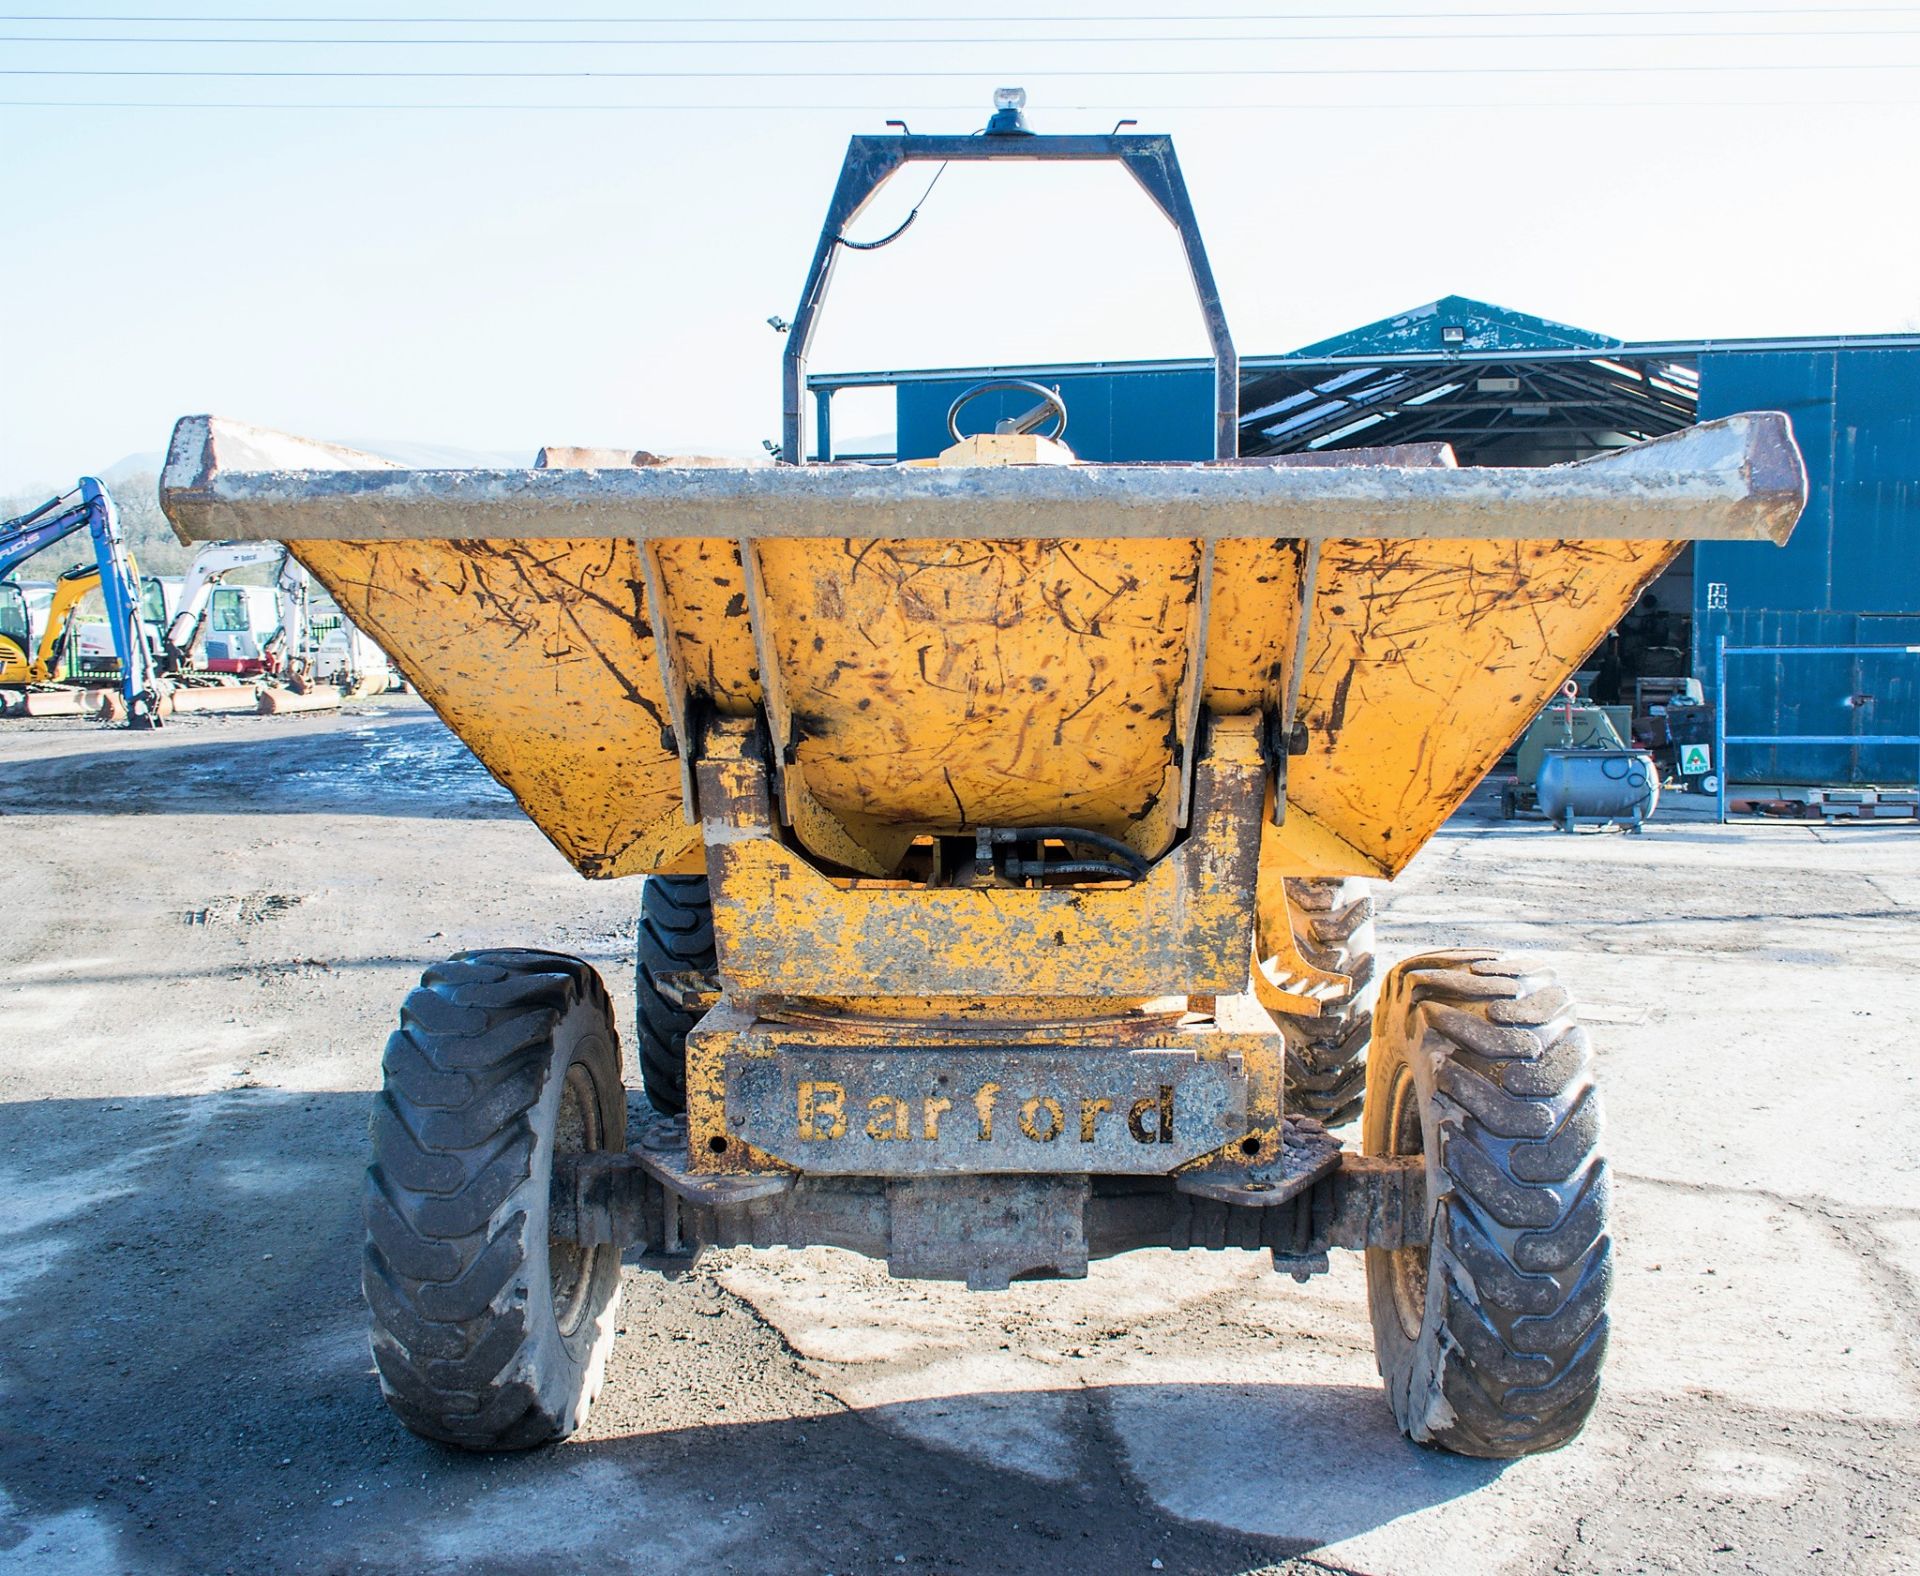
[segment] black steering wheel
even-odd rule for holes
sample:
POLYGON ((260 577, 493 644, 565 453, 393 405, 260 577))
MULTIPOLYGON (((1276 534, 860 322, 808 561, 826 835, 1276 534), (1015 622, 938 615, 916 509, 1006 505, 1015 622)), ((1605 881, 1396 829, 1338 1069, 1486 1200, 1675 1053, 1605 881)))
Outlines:
POLYGON ((1031 380, 1007 378, 986 381, 972 387, 959 396, 948 409, 947 423, 951 437, 956 443, 963 440, 959 425, 959 416, 963 408, 979 396, 990 392, 1022 390, 1038 396, 1047 408, 1030 426, 1022 425, 1016 431, 1029 432, 1052 416, 1056 423, 1052 431, 1041 435, 1053 441, 1062 439, 1067 426, 1067 408, 1059 392, 1031 380))

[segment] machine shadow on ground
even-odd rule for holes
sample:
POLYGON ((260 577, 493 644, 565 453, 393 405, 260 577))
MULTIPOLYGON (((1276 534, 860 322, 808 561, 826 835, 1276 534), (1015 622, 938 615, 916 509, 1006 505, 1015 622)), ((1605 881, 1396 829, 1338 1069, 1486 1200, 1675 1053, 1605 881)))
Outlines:
POLYGON ((1223 1573, 1265 1566, 1487 1485, 1501 1469, 1408 1446, 1394 1431, 1376 1390, 1348 1385, 1093 1385, 1015 1394, 966 1394, 851 1412, 812 1382, 780 1336, 703 1273, 628 1274, 623 1343, 640 1362, 615 1363, 600 1404, 601 1436, 522 1456, 467 1457, 413 1438, 386 1412, 370 1369, 359 1289, 359 1194, 370 1094, 241 1089, 195 1096, 0 1104, 0 1565, 176 1571, 346 1567, 517 1572, 548 1569, 554 1557, 596 1555, 668 1568, 811 1572, 909 1568, 1098 1571, 1143 1568, 1223 1573), (1068 1445, 1052 1482, 948 1445, 1013 1405, 1048 1409, 1068 1445), (1172 1460, 1182 1501, 1217 1513, 1221 1494, 1258 1494, 1297 1506, 1301 1538, 1256 1538, 1161 1510, 1134 1472, 1144 1440, 1163 1489, 1172 1460), (745 1421, 703 1405, 707 1385, 739 1383, 757 1362, 781 1376, 764 1391, 748 1383, 745 1421), (1240 1458, 1249 1425, 1264 1442, 1256 1471, 1240 1458))

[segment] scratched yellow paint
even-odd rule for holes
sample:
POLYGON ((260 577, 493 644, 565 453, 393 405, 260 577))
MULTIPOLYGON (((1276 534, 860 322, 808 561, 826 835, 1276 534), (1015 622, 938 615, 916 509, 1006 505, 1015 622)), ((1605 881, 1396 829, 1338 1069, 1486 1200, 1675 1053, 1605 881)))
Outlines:
POLYGON ((1217 543, 1212 581, 1205 659, 1204 693, 1207 707, 1220 716, 1257 712, 1277 707, 1283 696, 1285 677, 1292 660, 1304 544, 1291 540, 1230 540, 1217 543))
POLYGON ((700 772, 700 804, 716 834, 708 865, 715 895, 714 931, 720 966, 730 986, 752 997, 936 996, 974 1001, 987 997, 1144 999, 1170 992, 1230 993, 1244 988, 1252 952, 1259 805, 1265 775, 1252 725, 1242 718, 1218 726, 1197 775, 1194 835, 1138 882, 1060 889, 923 886, 903 881, 831 881, 771 832, 769 776, 739 722, 716 724, 700 772))
POLYGON ((762 700, 762 686, 748 612, 747 589, 738 543, 709 539, 671 539, 655 544, 668 626, 674 645, 674 659, 691 694, 709 700, 722 715, 750 716, 762 700))
POLYGON ((1287 824, 1269 834, 1262 858, 1262 878, 1303 873, 1395 875, 1406 864, 1678 551, 1677 544, 1651 541, 1562 542, 1430 541, 1335 541, 1325 545, 1303 671, 1299 715, 1308 729, 1308 750, 1289 761, 1287 824))
MULTIPOLYGON (((694 705, 737 718, 780 701, 792 728, 783 806, 799 845, 832 867, 885 877, 915 834, 1054 823, 1113 833, 1155 857, 1174 843, 1180 783, 1175 751, 1192 679, 1200 548, 1187 540, 873 541, 759 538, 756 586, 751 589, 737 542, 674 540, 653 546, 674 663, 694 705), (772 694, 757 652, 772 656, 772 694)), ((1306 751, 1287 760, 1287 815, 1262 835, 1259 887, 1302 873, 1392 875, 1403 867, 1677 550, 1670 542, 1430 541, 1324 543, 1298 692, 1306 751)), ((686 821, 640 551, 629 542, 296 542, 295 550, 586 875, 700 869, 699 832, 686 821)), ((1279 712, 1292 685, 1305 545, 1277 540, 1220 542, 1207 595, 1202 696, 1215 717, 1279 712)))
POLYGON ((1179 793, 1170 738, 1180 715, 1199 555, 1191 541, 824 541, 767 539, 758 544, 767 633, 793 723, 795 767, 813 796, 854 834, 890 826, 947 834, 985 825, 1065 824, 1121 837, 1151 856, 1164 852, 1174 833, 1179 793))
MULTIPOLYGON (((1396 874, 1678 549, 1660 542, 1223 541, 1208 554, 1192 540, 850 541, 769 537, 730 541, 298 542, 293 548, 585 875, 707 870, 723 994, 688 1038, 690 1162, 711 1173, 792 1169, 733 1131, 728 1080, 760 1061, 839 1048, 1059 1045, 1164 1048, 1233 1064, 1246 1086, 1245 1127, 1183 1166, 1199 1184, 1278 1164, 1285 1043, 1268 1011, 1311 1012, 1346 986, 1298 955, 1283 885, 1291 874, 1396 874), (1115 834, 1158 860, 1143 879, 1060 888, 919 884, 894 874, 915 835, 1051 823, 1115 834), (693 777, 713 846, 686 820, 661 648, 703 730, 693 777), (1212 714, 1198 737, 1190 835, 1179 840, 1180 740, 1197 699, 1212 714), (1300 724, 1305 752, 1285 758, 1285 812, 1274 824, 1268 718, 1300 724), (784 748, 766 760, 753 718, 763 710, 784 748), (1303 645, 1302 589, 1317 562, 1303 645)), ((1038 1171, 1070 1165, 1068 1081, 1043 1068, 1031 1090, 988 1084, 923 1099, 915 1126, 897 1089, 797 1084, 796 1143, 877 1141, 934 1144, 933 1107, 1022 1122, 1038 1171), (826 1087, 830 1121, 806 1105, 826 1087)), ((1119 1094, 1072 1086, 1083 1141, 1119 1094)), ((997 439, 967 452, 1000 464, 1027 452, 997 439)))
POLYGON ((637 550, 631 543, 599 539, 374 543, 299 541, 289 545, 349 616, 391 655, 410 681, 582 874, 601 877, 700 867, 699 831, 684 816, 678 759, 672 744, 637 550))

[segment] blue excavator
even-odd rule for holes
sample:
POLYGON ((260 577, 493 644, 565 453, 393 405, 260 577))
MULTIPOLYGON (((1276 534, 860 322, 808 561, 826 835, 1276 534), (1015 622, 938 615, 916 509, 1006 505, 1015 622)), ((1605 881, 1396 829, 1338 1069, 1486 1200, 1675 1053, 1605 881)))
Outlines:
MULTIPOLYGON (((130 726, 159 727, 163 708, 163 683, 142 626, 138 567, 123 539, 115 506, 105 486, 93 477, 82 477, 75 490, 57 496, 24 515, 0 523, 0 685, 21 687, 50 681, 45 640, 36 648, 24 594, 9 577, 28 558, 84 529, 92 535, 98 578, 118 668, 118 684, 130 726)), ((47 634, 55 633, 51 618, 47 634)))

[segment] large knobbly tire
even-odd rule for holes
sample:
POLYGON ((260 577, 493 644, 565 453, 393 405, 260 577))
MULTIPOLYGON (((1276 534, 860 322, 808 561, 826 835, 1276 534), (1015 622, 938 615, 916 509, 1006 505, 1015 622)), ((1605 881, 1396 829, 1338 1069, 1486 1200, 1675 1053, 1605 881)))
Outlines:
POLYGON ((1286 886, 1296 945, 1308 964, 1352 977, 1353 990, 1346 1000, 1314 1018, 1275 1014, 1286 1042, 1286 1108, 1336 1127, 1360 1114, 1366 1086, 1367 1049, 1372 1033, 1373 1006, 1377 993, 1374 954, 1373 900, 1369 883, 1355 879, 1289 878, 1286 886))
POLYGON ((1508 1458, 1555 1448, 1576 1435, 1594 1406, 1607 1339, 1612 1260, 1607 1224, 1610 1173, 1598 1149, 1602 1110, 1591 1074, 1589 1045, 1567 995, 1548 971, 1474 952, 1446 952, 1411 958, 1388 975, 1377 1011, 1364 1123, 1367 1154, 1424 1154, 1432 1212, 1428 1247, 1367 1250, 1367 1277, 1377 1356, 1394 1415, 1409 1437, 1477 1457, 1508 1458))
POLYGON ((372 1348, 386 1400, 411 1430, 431 1438, 475 1450, 526 1448, 564 1437, 580 1427, 601 1383, 619 1291, 619 1250, 609 1245, 589 1248, 547 1235, 554 1154, 625 1147, 626 1111, 618 1045, 604 987, 596 971, 578 959, 537 951, 479 951, 430 967, 405 1001, 384 1056, 384 1086, 371 1119, 374 1157, 366 1177, 363 1286, 372 1314, 372 1348))
POLYGON ((637 933, 636 1012, 642 1080, 649 1103, 662 1114, 676 1115, 685 1110, 685 1039, 701 1014, 684 1011, 660 991, 660 981, 669 974, 710 973, 717 967, 710 893, 706 876, 651 876, 644 881, 637 933))

